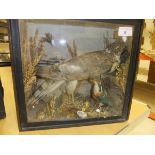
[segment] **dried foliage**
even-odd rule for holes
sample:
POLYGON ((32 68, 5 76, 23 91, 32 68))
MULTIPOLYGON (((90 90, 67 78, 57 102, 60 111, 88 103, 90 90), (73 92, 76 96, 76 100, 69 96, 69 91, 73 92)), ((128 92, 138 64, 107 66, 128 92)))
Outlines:
POLYGON ((51 99, 50 103, 49 104, 50 110, 49 110, 51 114, 51 117, 54 118, 55 118, 56 106, 56 97, 54 95, 51 99))
POLYGON ((74 39, 73 41, 73 47, 72 47, 67 43, 66 43, 68 50, 68 51, 70 54, 72 58, 73 59, 77 57, 77 47, 74 39))
POLYGON ((34 85, 36 81, 36 71, 37 65, 41 59, 43 55, 44 51, 44 42, 43 40, 39 40, 38 35, 38 30, 36 30, 34 37, 32 37, 28 38, 27 27, 25 22, 23 32, 21 45, 22 49, 22 56, 23 74, 23 79, 26 95, 27 98, 31 93, 33 91, 31 90, 34 85))
POLYGON ((121 65, 116 68, 116 80, 118 85, 120 85, 124 93, 125 93, 126 85, 127 78, 126 78, 128 74, 128 71, 129 59, 126 63, 126 64, 121 65))

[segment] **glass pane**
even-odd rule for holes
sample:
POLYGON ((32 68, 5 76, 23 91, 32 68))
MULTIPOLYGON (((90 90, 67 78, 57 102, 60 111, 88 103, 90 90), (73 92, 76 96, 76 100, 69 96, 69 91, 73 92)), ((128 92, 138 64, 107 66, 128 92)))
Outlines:
POLYGON ((135 28, 130 25, 115 24, 95 21, 77 20, 19 20, 19 24, 22 59, 24 90, 25 88, 25 100, 27 112, 27 117, 29 122, 49 121, 70 120, 93 118, 98 118, 100 117, 105 118, 113 116, 121 116, 123 107, 125 90, 132 45, 132 35, 135 28))

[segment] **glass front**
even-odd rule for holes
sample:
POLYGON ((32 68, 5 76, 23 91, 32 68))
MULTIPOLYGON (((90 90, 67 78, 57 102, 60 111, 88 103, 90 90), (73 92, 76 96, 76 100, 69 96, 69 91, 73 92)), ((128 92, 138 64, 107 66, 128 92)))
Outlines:
POLYGON ((73 120, 95 118, 103 117, 104 118, 115 116, 121 116, 124 103, 124 98, 128 73, 128 67, 129 67, 134 27, 131 25, 115 24, 98 21, 74 20, 19 20, 19 26, 21 50, 22 62, 23 78, 27 116, 28 122, 56 121, 63 120, 73 120))

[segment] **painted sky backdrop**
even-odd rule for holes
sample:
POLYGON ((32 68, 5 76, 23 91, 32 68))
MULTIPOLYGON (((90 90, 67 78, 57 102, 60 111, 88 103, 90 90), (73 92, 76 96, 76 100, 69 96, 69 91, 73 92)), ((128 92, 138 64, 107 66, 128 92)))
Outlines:
POLYGON ((75 40, 78 55, 80 55, 86 53, 95 51, 102 50, 105 48, 104 40, 104 36, 107 37, 109 37, 111 42, 113 42, 113 35, 115 30, 116 32, 116 29, 97 27, 92 27, 69 25, 49 24, 42 24, 32 23, 28 23, 28 36, 34 36, 34 34, 37 28, 39 31, 39 36, 41 37, 45 36, 45 33, 49 33, 52 34, 53 37, 53 41, 52 41, 54 45, 53 48, 50 44, 46 43, 45 44, 45 51, 47 56, 50 57, 56 57, 61 58, 70 59, 70 55, 69 53, 65 42, 67 41, 71 47, 73 44, 73 40, 75 40))

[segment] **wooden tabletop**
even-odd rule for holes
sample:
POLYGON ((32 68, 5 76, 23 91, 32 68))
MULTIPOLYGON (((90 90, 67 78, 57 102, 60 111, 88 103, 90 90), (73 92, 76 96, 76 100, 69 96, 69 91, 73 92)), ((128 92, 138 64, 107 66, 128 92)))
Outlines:
POLYGON ((130 114, 129 120, 125 122, 109 124, 100 125, 96 125, 77 127, 64 128, 56 129, 40 130, 19 132, 18 127, 16 112, 14 96, 13 87, 12 77, 11 68, 9 67, 1 67, 0 70, 0 75, 5 92, 4 100, 5 104, 6 112, 7 116, 6 119, 0 120, 0 134, 7 134, 11 135, 22 134, 42 134, 47 135, 72 134, 76 134, 80 135, 87 134, 87 135, 92 134, 96 135, 97 134, 116 134, 127 128, 133 124, 136 125, 134 122, 138 122, 137 120, 141 119, 143 116, 147 116, 149 110, 146 104, 141 103, 135 100, 133 100, 132 106, 130 114))

